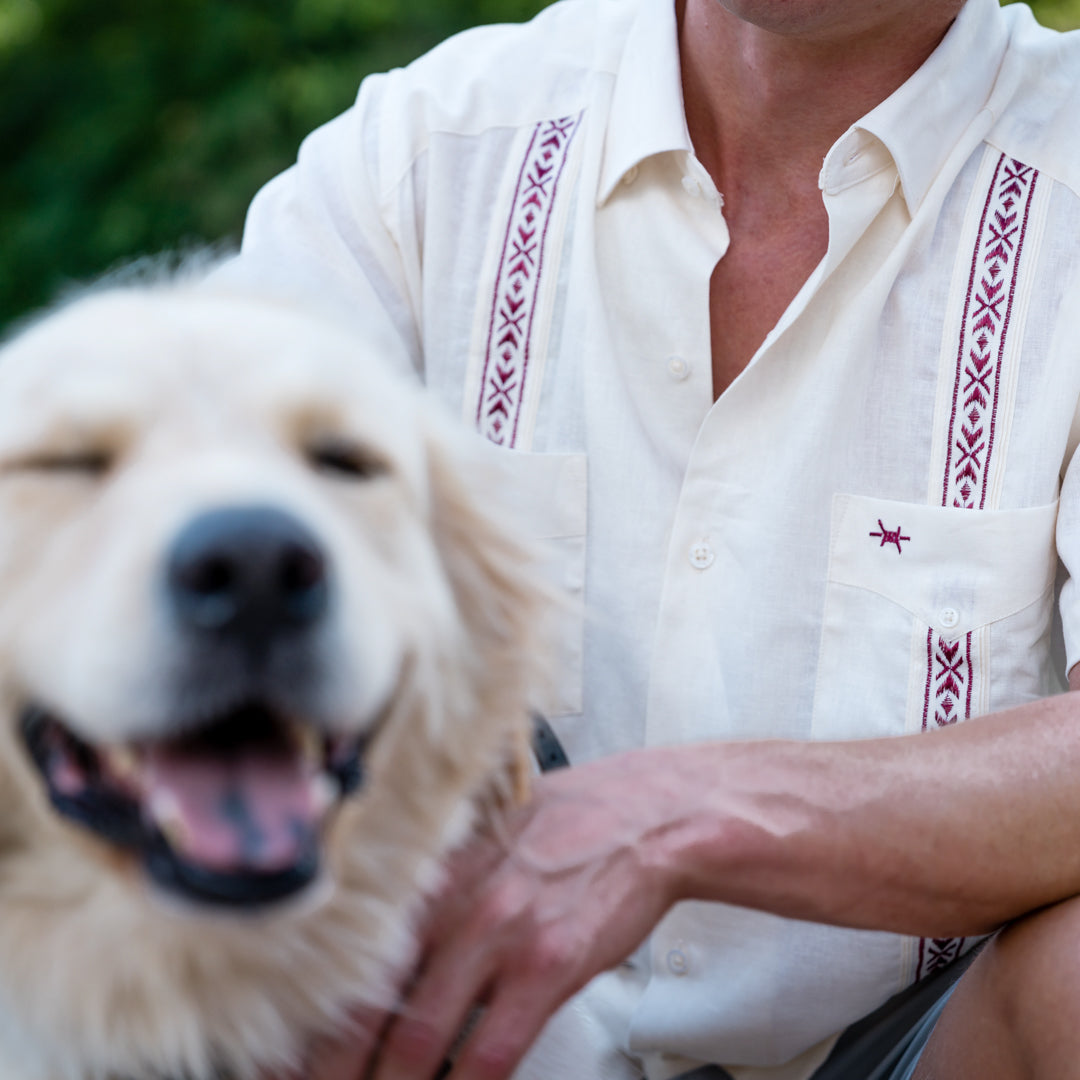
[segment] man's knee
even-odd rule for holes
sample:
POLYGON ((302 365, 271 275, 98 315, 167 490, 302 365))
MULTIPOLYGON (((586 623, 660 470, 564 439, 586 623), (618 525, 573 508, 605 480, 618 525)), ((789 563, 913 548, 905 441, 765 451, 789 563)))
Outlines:
POLYGON ((1003 1080, 1067 1080, 1080 1077, 1080 898, 1074 898, 1015 921, 990 940, 955 990, 928 1045, 914 1080, 963 1080, 968 1077, 994 1077, 1003 1080))
POLYGON ((987 967, 999 1016, 1030 1060, 1037 1061, 1059 1050, 1068 1052, 1065 1058, 1052 1058, 1070 1063, 1068 1072, 1058 1072, 1061 1077, 1080 1076, 1080 898, 1073 898, 1020 919, 1001 931, 987 946, 987 967))

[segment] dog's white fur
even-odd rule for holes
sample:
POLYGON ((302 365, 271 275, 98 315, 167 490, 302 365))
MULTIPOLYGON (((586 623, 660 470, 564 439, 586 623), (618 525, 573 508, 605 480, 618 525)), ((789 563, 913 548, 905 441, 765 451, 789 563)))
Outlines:
POLYGON ((334 1028, 357 1001, 387 1001, 387 973, 408 954, 418 898, 437 881, 439 860, 469 829, 474 801, 517 750, 537 680, 543 593, 522 549, 489 502, 491 477, 466 441, 414 390, 343 332, 290 307, 199 285, 107 290, 75 302, 27 329, 0 351, 0 970, 0 1074, 7 1080, 111 1080, 115 1077, 209 1078, 221 1066, 240 1080, 297 1062, 309 1037, 334 1028), (106 742, 153 734, 168 725, 171 633, 157 589, 162 553, 183 523, 201 510, 236 502, 278 505, 304 521, 330 553, 335 575, 334 624, 326 645, 330 674, 317 707, 319 721, 359 731, 385 706, 390 710, 370 750, 365 787, 333 817, 326 837, 327 883, 302 900, 248 915, 196 910, 157 895, 133 859, 56 815, 16 733, 17 715, 28 700, 46 704, 89 741, 106 742), (385 475, 369 480, 322 476, 305 457, 311 440, 328 434, 355 440, 385 465, 385 475), (82 456, 106 456, 105 470, 80 467, 82 456))

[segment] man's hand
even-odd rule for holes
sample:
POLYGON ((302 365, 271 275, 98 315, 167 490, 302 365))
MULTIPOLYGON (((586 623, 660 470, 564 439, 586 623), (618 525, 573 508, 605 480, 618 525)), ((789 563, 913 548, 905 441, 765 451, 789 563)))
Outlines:
POLYGON ((449 1080, 506 1080, 547 1019, 567 997, 632 952, 675 901, 691 898, 737 904, 793 918, 924 936, 972 936, 1080 892, 1080 719, 1076 695, 1062 695, 940 731, 906 737, 839 743, 758 742, 667 747, 636 751, 548 775, 537 782, 534 799, 486 834, 478 836, 452 860, 446 886, 432 906, 419 971, 395 1018, 363 1017, 355 1045, 324 1067, 308 1069, 303 1080, 432 1080, 477 1004, 486 1010, 464 1041, 449 1080))
POLYGON ((649 755, 634 753, 547 775, 537 781, 532 801, 485 829, 451 860, 446 884, 432 905, 418 973, 397 1014, 389 1022, 368 1012, 358 1016, 354 1037, 326 1051, 306 1071, 307 1080, 433 1080, 478 1006, 484 1007, 459 1049, 451 1080, 506 1080, 553 1012, 592 978, 632 953, 676 898, 676 881, 665 865, 664 822, 670 819, 677 777, 656 771, 649 755))

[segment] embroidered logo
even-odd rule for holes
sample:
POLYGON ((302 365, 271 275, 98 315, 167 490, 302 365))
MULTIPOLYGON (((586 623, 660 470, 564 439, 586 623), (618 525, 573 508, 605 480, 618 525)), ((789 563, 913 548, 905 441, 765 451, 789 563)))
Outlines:
POLYGON ((533 131, 520 172, 498 266, 476 420, 477 430, 495 445, 513 447, 529 365, 534 318, 544 264, 545 245, 559 182, 573 137, 581 119, 580 115, 539 122, 533 131))
POLYGON ((887 544, 895 544, 898 553, 902 554, 902 542, 910 541, 911 537, 902 535, 902 526, 898 526, 896 530, 887 530, 883 524, 882 520, 878 519, 879 532, 870 532, 869 537, 881 537, 881 542, 879 547, 883 547, 887 544))

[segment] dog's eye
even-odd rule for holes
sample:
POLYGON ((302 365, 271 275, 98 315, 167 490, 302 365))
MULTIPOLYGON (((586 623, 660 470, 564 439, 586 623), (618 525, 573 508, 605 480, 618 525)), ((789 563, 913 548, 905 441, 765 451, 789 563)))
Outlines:
POLYGON ((11 464, 8 470, 82 475, 93 477, 102 475, 108 471, 112 464, 112 456, 102 451, 89 450, 85 451, 46 452, 30 455, 11 464))
POLYGON ((369 449, 347 440, 336 438, 323 438, 312 443, 306 450, 308 460, 315 469, 323 473, 345 479, 368 480, 385 474, 390 470, 385 460, 369 449))

